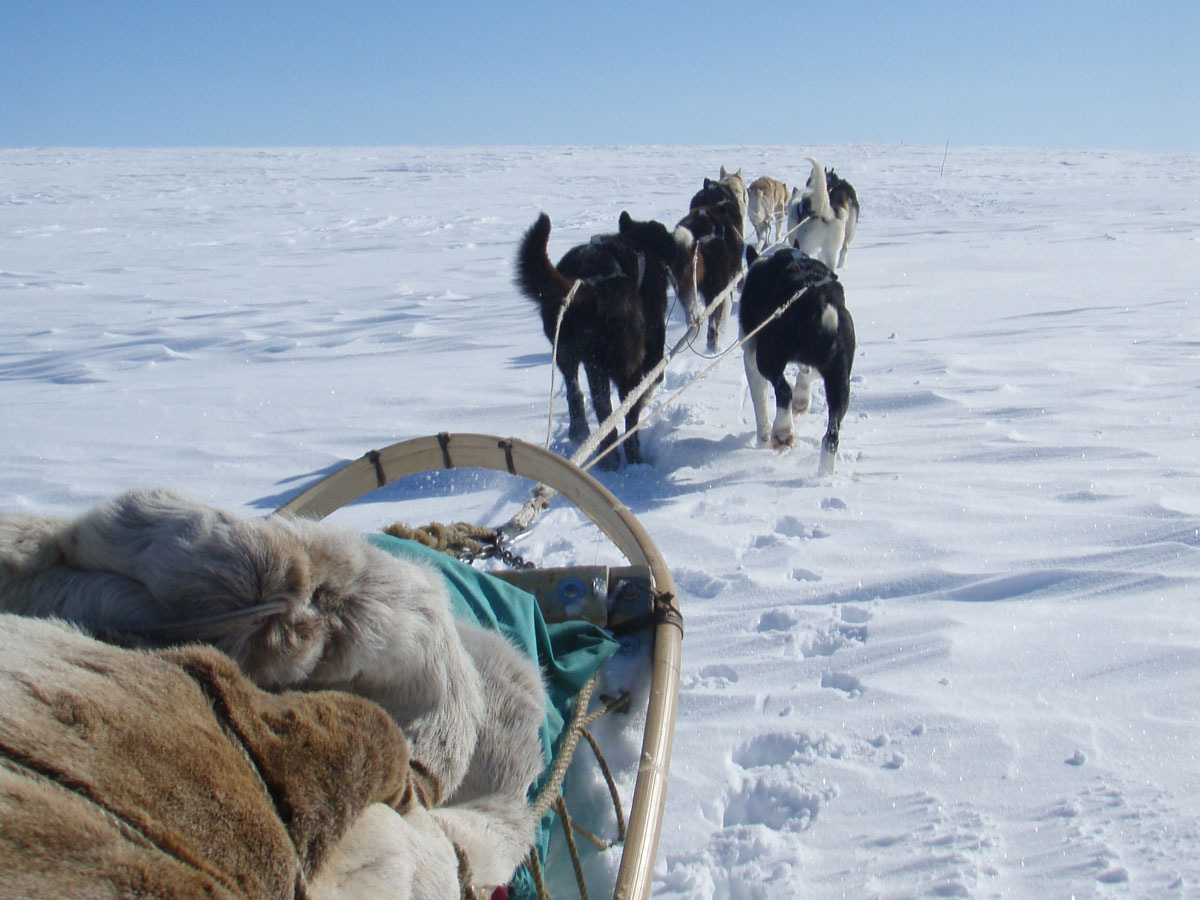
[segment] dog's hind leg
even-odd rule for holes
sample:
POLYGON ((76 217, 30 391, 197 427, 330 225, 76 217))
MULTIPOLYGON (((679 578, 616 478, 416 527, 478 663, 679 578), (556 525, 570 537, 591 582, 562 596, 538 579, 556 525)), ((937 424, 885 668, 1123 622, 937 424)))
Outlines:
POLYGON ((819 376, 811 366, 801 364, 795 380, 791 404, 791 408, 794 415, 803 415, 809 411, 811 404, 811 385, 819 376))
MULTIPOLYGON (((584 364, 594 409, 598 421, 601 425, 612 416, 611 390, 609 376, 598 366, 591 363, 584 364)), ((611 470, 619 468, 620 458, 618 452, 611 452, 602 457, 597 464, 600 468, 611 470)), ((617 441, 617 431, 615 427, 600 440, 598 452, 604 452, 617 441)))
POLYGON ((822 446, 819 473, 823 475, 829 475, 835 472, 840 432, 840 425, 849 406, 850 392, 850 371, 846 361, 840 357, 822 372, 828 405, 828 414, 827 429, 822 441, 822 446))
POLYGON ((719 347, 720 333, 726 320, 731 317, 734 289, 721 288, 720 290, 725 292, 724 300, 713 312, 708 324, 707 341, 707 352, 716 353, 719 347))
MULTIPOLYGON (((624 449, 627 462, 631 464, 637 464, 643 462, 640 452, 640 444, 639 435, 636 430, 640 417, 641 411, 647 400, 649 394, 645 394, 642 398, 635 402, 625 416, 625 432, 624 449)), ((636 378, 632 383, 620 385, 618 393, 621 402, 623 403, 631 392, 637 387, 638 381, 636 378)))
POLYGON ((722 325, 727 312, 725 302, 713 312, 708 323, 707 338, 707 352, 712 353, 716 353, 719 345, 719 338, 722 325))
POLYGON ((575 361, 568 363, 560 360, 559 367, 563 374, 568 405, 569 419, 569 437, 572 442, 583 442, 588 438, 590 431, 586 416, 586 410, 584 396, 580 387, 578 374, 579 362, 575 361))
POLYGON ((775 418, 772 428, 770 441, 772 448, 793 447, 795 443, 793 419, 791 407, 792 397, 792 390, 781 367, 777 372, 767 375, 767 380, 773 385, 776 402, 776 411, 775 418))
POLYGON ((767 392, 769 384, 758 369, 755 341, 751 340, 744 345, 743 360, 744 367, 755 415, 756 439, 757 446, 766 447, 770 440, 769 405, 767 392))
POLYGON ((845 227, 845 233, 837 264, 838 268, 844 266, 847 254, 855 233, 857 221, 857 212, 852 206, 848 212, 845 227))

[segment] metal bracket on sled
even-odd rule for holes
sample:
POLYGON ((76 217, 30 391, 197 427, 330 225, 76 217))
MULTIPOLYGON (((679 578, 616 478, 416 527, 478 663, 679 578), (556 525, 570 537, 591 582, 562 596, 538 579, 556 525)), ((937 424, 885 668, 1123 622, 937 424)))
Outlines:
POLYGON ((545 620, 549 623, 583 619, 611 631, 619 638, 648 624, 654 608, 653 584, 649 566, 608 567, 604 566, 575 566, 569 567, 517 570, 496 570, 489 573, 535 595, 545 620))

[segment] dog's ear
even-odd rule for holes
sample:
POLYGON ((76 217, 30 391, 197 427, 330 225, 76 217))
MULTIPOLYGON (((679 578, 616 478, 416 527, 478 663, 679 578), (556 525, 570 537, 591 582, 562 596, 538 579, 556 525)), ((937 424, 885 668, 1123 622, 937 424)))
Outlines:
POLYGON ((703 187, 706 190, 714 186, 717 183, 705 176, 703 187))
POLYGON ((627 211, 622 211, 619 217, 618 227, 620 234, 626 234, 634 222, 627 211))
POLYGON ((751 245, 746 245, 746 261, 748 266, 754 263, 759 256, 757 250, 751 245))
POLYGON ((720 178, 722 179, 727 178, 728 174, 723 164, 720 168, 720 178))

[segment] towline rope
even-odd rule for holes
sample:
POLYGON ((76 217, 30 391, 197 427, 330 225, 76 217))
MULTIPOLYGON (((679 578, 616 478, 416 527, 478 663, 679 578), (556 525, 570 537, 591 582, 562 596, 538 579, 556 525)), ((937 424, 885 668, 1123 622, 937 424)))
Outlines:
POLYGON ((566 296, 562 302, 557 317, 552 345, 550 394, 549 403, 547 434, 544 448, 549 449, 552 435, 553 419, 553 410, 557 364, 557 355, 561 325, 567 309, 574 298, 581 283, 580 279, 576 280, 572 284, 566 296))
MULTIPOLYGON (((638 422, 633 428, 622 435, 611 445, 593 458, 589 458, 607 434, 615 429, 622 418, 643 396, 650 392, 669 362, 698 335, 701 327, 713 313, 737 287, 736 279, 714 298, 673 347, 643 378, 604 422, 588 438, 569 459, 585 471, 593 467, 599 460, 616 449, 629 437, 659 415, 668 405, 705 376, 731 352, 743 346, 768 324, 781 316, 790 306, 810 289, 826 282, 807 286, 793 295, 753 330, 722 351, 710 365, 638 422)), ((546 509, 557 491, 540 483, 534 489, 530 498, 514 516, 497 530, 510 539, 528 530, 538 515, 546 509)))

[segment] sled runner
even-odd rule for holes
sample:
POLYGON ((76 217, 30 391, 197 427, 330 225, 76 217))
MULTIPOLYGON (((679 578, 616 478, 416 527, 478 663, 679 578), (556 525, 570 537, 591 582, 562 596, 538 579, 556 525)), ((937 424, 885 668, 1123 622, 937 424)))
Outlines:
MULTIPOLYGON (((651 682, 634 792, 629 807, 613 897, 648 898, 663 817, 679 685, 682 625, 672 576, 655 544, 630 511, 606 488, 572 462, 524 441, 487 435, 445 433, 404 441, 370 453, 326 476, 281 506, 276 512, 319 520, 377 489, 414 474, 440 469, 484 468, 530 479, 566 497, 602 531, 628 561, 628 566, 589 566, 549 569, 492 570, 488 573, 536 596, 546 623, 585 620, 618 634, 646 628, 652 636, 651 682)), ((581 731, 569 727, 557 753, 555 771, 547 774, 538 799, 542 806, 565 812, 560 801, 561 777, 581 731)), ((468 547, 502 550, 503 536, 483 531, 484 543, 467 534, 468 547)), ((578 723, 590 698, 590 685, 579 694, 573 715, 578 723)), ((567 844, 574 848, 570 825, 566 826, 567 844)), ((531 867, 539 867, 535 853, 531 867)), ((625 816, 618 808, 618 823, 625 816)))

